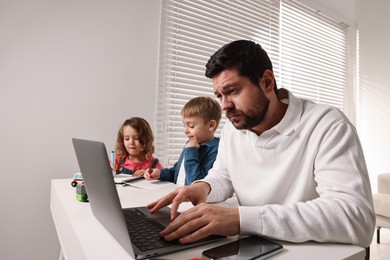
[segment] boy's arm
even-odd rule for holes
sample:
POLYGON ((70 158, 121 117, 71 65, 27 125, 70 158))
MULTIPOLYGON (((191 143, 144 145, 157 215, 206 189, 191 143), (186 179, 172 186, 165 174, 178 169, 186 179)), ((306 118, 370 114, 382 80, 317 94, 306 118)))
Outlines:
POLYGON ((175 172, 175 168, 177 163, 175 163, 175 165, 173 167, 169 168, 164 168, 160 169, 160 178, 158 178, 162 181, 167 181, 174 182, 175 172))
POLYGON ((188 147, 183 150, 185 160, 185 164, 186 179, 185 184, 187 185, 197 180, 202 179, 207 175, 209 170, 211 169, 216 158, 218 151, 218 142, 214 142, 208 146, 202 146, 198 149, 194 147, 188 147))
POLYGON ((179 172, 179 169, 176 168, 181 166, 180 162, 182 161, 183 155, 183 150, 180 156, 179 159, 179 160, 175 163, 173 167, 169 168, 164 168, 160 169, 161 172, 160 176, 160 180, 163 181, 167 181, 174 182, 175 184, 175 179, 179 172))

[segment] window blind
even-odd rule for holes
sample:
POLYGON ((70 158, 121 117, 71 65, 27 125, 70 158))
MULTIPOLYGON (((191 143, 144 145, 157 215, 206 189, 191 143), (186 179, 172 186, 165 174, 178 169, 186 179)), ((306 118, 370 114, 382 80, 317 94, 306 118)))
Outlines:
POLYGON ((348 46, 347 41, 347 28, 344 23, 337 22, 295 1, 282 1, 281 4, 280 52, 280 65, 281 74, 279 79, 281 86, 290 90, 297 96, 317 102, 332 105, 342 110, 344 110, 346 96, 348 64, 347 63, 348 46))
MULTIPOLYGON (((223 45, 234 40, 247 39, 260 43, 267 52, 273 63, 275 76, 279 86, 292 90, 296 95, 319 102, 332 104, 342 109, 346 76, 346 44, 343 27, 331 20, 293 1, 267 0, 226 0, 222 1, 182 0, 163 0, 162 5, 158 97, 156 117, 156 155, 165 167, 171 167, 177 160, 187 139, 183 131, 183 125, 181 115, 181 109, 187 101, 196 96, 210 96, 214 98, 211 80, 204 76, 206 63, 211 55, 223 45)), ((227 118, 223 117, 216 135, 217 137, 227 118)))
MULTIPOLYGON (((156 155, 162 161, 164 166, 172 166, 177 160, 187 140, 184 132, 181 114, 181 110, 185 103, 195 96, 207 96, 214 97, 211 80, 205 77, 205 66, 210 56, 223 45, 231 41, 239 39, 249 39, 262 44, 273 60, 279 60, 279 46, 279 1, 273 1, 193 1, 171 0, 162 2, 162 11, 159 77, 157 115, 156 155)), ((222 117, 216 136, 218 136, 226 118, 222 117)))

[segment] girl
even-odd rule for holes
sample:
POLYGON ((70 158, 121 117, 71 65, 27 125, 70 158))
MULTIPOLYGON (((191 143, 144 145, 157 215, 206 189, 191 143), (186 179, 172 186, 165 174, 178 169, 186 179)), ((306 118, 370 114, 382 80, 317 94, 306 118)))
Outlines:
POLYGON ((148 122, 142 118, 138 117, 134 117, 126 120, 122 125, 118 132, 115 150, 116 154, 115 163, 112 168, 117 174, 121 173, 128 174, 135 176, 139 176, 143 175, 146 169, 151 168, 149 169, 157 168, 159 169, 163 167, 160 163, 157 158, 153 157, 154 148, 153 143, 154 139, 152 131, 148 122))

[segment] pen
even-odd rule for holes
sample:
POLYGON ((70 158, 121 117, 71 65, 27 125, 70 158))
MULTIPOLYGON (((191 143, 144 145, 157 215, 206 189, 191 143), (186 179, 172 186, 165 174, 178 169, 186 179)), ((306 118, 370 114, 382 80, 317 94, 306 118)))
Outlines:
MULTIPOLYGON (((111 162, 115 169, 115 152, 113 151, 111 151, 111 162)), ((113 176, 115 176, 116 172, 114 171, 112 171, 113 176)))
POLYGON ((152 178, 151 173, 152 175, 153 169, 151 168, 150 167, 148 171, 149 177, 150 178, 152 178))
POLYGON ((115 152, 113 151, 111 151, 111 162, 114 166, 115 164, 115 152))

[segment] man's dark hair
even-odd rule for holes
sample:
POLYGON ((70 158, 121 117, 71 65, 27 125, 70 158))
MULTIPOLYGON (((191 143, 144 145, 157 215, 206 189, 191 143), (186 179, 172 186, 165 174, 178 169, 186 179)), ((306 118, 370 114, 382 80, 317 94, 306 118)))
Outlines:
MULTIPOLYGON (((223 71, 223 70, 234 67, 237 69, 240 76, 244 76, 249 78, 249 80, 257 86, 259 86, 258 80, 262 77, 265 70, 269 70, 273 71, 272 63, 267 54, 260 44, 247 40, 237 40, 225 45, 212 55, 206 65, 206 71, 205 73, 206 77, 211 78, 223 71)), ((276 82, 275 80, 274 91, 277 92, 276 82)))

